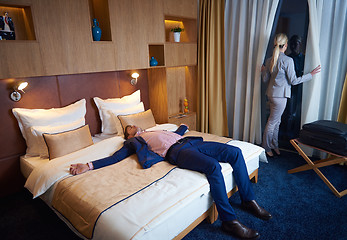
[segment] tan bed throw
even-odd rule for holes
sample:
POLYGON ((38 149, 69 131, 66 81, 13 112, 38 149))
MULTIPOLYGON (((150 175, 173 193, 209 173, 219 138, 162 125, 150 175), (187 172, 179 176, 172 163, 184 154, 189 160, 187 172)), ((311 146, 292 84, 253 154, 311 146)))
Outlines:
POLYGON ((52 206, 61 213, 64 217, 68 219, 77 230, 87 238, 92 238, 94 226, 99 215, 106 209, 140 190, 166 175, 171 170, 176 167, 166 162, 160 162, 147 169, 143 169, 138 162, 136 157, 133 155, 120 162, 103 168, 65 179, 58 183, 52 202, 52 206))
MULTIPOLYGON (((84 174, 67 178, 59 182, 56 188, 52 202, 52 206, 71 222, 76 229, 87 238, 92 238, 95 224, 100 214, 108 208, 114 205, 139 191, 154 182, 163 177, 175 167, 166 161, 160 162, 147 169, 142 169, 141 165, 139 164, 135 155, 133 155, 116 164, 92 171, 87 172, 84 174)), ((190 131, 183 136, 199 136, 203 137, 205 141, 213 141, 225 143, 232 139, 194 131, 190 131)))

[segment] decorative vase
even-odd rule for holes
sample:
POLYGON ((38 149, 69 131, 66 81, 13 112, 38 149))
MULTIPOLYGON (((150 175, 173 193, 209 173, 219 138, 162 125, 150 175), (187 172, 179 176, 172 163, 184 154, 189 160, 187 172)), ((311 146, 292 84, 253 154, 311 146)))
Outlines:
POLYGON ((98 23, 97 19, 93 19, 93 25, 92 30, 93 40, 96 41, 100 41, 101 37, 101 32, 102 34, 101 28, 99 26, 99 21, 98 23))
POLYGON ((174 41, 176 42, 180 42, 180 34, 182 33, 178 32, 174 32, 174 41))
POLYGON ((158 61, 153 57, 151 57, 150 62, 150 66, 157 66, 158 65, 158 61))

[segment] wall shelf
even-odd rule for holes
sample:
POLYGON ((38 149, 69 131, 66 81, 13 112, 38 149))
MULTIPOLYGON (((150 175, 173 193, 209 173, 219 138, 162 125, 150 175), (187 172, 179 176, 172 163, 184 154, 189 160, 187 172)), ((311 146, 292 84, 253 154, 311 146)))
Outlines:
MULTIPOLYGON (((102 32, 100 41, 112 41, 112 37, 110 24, 110 20, 109 9, 108 0, 89 0, 90 11, 91 21, 91 26, 93 26, 93 21, 94 17, 99 23, 99 28, 100 26, 102 32)), ((95 41, 93 42, 97 42, 99 41, 95 41)))
POLYGON ((153 57, 158 61, 158 65, 155 67, 165 66, 164 46, 164 45, 162 44, 150 44, 149 47, 149 53, 148 66, 150 61, 151 57, 153 57))
POLYGON ((173 32, 171 32, 171 29, 175 27, 180 27, 184 29, 184 30, 181 34, 181 42, 197 42, 197 20, 192 18, 186 18, 170 16, 165 16, 165 41, 168 42, 174 42, 173 37, 173 32))
POLYGON ((9 17, 11 17, 14 24, 15 34, 15 41, 20 40, 36 40, 31 10, 31 6, 8 5, 10 4, 0 4, 0 16, 4 16, 5 12, 7 12, 9 17))

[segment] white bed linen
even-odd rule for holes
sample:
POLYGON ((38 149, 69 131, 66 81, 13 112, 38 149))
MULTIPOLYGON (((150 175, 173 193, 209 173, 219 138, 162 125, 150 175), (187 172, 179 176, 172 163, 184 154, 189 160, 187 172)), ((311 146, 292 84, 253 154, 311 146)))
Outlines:
MULTIPOLYGON (((116 205, 102 213, 96 224, 93 239, 171 239, 176 236, 188 226, 211 206, 212 202, 209 192, 209 185, 204 175, 196 172, 177 168, 170 173, 165 178, 154 184, 132 197, 116 205), (143 199, 146 199, 144 208, 143 199)), ((266 160, 264 149, 249 143, 238 141, 231 141, 229 144, 240 147, 244 155, 249 174, 259 167, 259 160, 266 160)), ((229 164, 221 163, 223 174, 225 178, 226 187, 229 192, 235 185, 232 175, 232 169, 229 164)), ((41 198, 50 206, 55 187, 55 183, 41 198)), ((34 164, 27 158, 21 158, 21 165, 27 163, 27 167, 30 166, 41 168, 41 163, 36 166, 38 159, 33 159, 34 164)), ((103 140, 101 144, 115 143, 122 140, 116 139, 112 140, 108 139, 108 143, 103 140)))

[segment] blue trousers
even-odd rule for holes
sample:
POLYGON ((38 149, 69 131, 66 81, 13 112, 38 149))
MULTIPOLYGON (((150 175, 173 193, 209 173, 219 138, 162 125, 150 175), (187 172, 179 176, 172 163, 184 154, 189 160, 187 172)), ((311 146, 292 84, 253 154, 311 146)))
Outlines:
POLYGON ((167 158, 169 162, 181 168, 200 172, 205 174, 210 185, 211 194, 216 204, 217 210, 222 221, 230 221, 237 218, 235 213, 229 202, 227 194, 224 180, 219 162, 229 163, 233 169, 233 176, 238 187, 241 200, 246 201, 254 200, 255 199, 245 163, 241 150, 239 148, 225 144, 214 142, 208 142, 192 140, 192 141, 188 138, 184 138, 182 142, 174 145, 170 149, 167 154, 167 158))

